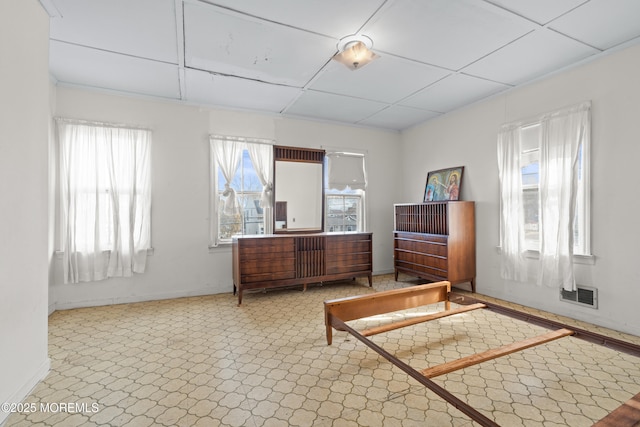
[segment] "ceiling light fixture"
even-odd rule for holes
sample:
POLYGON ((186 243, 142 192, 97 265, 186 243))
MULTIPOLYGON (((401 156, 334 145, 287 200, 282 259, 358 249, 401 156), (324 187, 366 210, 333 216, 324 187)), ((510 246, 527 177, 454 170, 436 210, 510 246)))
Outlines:
POLYGON ((338 44, 338 53, 331 58, 343 64, 353 71, 363 67, 380 56, 370 50, 373 44, 372 40, 366 36, 358 36, 354 35, 342 38, 338 44))

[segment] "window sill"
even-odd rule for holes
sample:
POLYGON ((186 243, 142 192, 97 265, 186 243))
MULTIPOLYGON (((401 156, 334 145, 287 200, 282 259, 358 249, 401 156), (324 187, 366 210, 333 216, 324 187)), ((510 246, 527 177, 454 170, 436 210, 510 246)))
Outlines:
MULTIPOLYGON (((64 254, 64 251, 60 250, 55 250, 54 253, 54 257, 57 259, 62 259, 64 254)), ((155 248, 152 247, 147 249, 147 256, 153 256, 154 254, 155 248)), ((104 251, 107 252, 109 251, 104 251)))
POLYGON ((209 245, 208 248, 208 252, 210 253, 214 253, 224 251, 230 251, 232 247, 232 242, 221 242, 216 246, 209 245))
MULTIPOLYGON (((596 258, 595 255, 589 255, 573 254, 573 261, 575 264, 590 265, 595 265, 596 258)), ((539 251, 533 250, 527 250, 525 253, 525 257, 528 259, 539 259, 539 251)), ((501 252, 501 247, 497 246, 496 248, 499 254, 501 252)))

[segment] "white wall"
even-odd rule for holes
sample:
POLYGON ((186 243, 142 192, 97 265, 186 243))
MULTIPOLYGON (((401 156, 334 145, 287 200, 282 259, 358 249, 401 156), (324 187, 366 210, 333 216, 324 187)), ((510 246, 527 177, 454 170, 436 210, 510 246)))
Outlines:
POLYGON ((423 193, 427 171, 452 166, 465 165, 461 199, 476 200, 477 253, 477 288, 478 292, 635 334, 640 336, 640 272, 638 268, 640 223, 637 219, 640 201, 637 195, 638 178, 637 162, 640 157, 640 133, 638 129, 640 89, 640 46, 636 45, 540 81, 444 116, 404 132, 402 163, 403 167, 404 197, 408 200, 420 199, 423 193), (592 252, 596 256, 593 265, 576 265, 577 284, 598 287, 599 306, 597 310, 559 301, 559 290, 529 284, 507 284, 500 278, 498 245, 499 231, 499 209, 496 143, 498 129, 501 124, 531 117, 586 100, 592 100, 592 252))
MULTIPOLYGON (((0 70, 0 90, 2 97, 0 104, 0 195, 2 202, 0 213, 0 349, 0 402, 19 403, 49 370, 47 350, 48 214, 48 141, 49 117, 48 32, 49 28, 48 17, 36 0, 18 1, 0 1, 0 55, 2 59, 0 70)), ((10 414, 0 411, 0 424, 10 414)))
POLYGON ((58 87, 56 93, 56 116, 139 125, 153 129, 152 170, 152 243, 155 253, 148 258, 147 272, 130 278, 116 278, 93 283, 63 284, 60 258, 56 261, 51 288, 50 309, 56 309, 225 292, 232 291, 231 252, 229 246, 208 250, 209 222, 209 167, 208 134, 217 134, 274 139, 281 145, 319 148, 325 146, 367 150, 369 173, 368 199, 370 220, 368 230, 374 232, 374 272, 392 272, 392 205, 401 178, 397 175, 399 154, 396 149, 400 142, 400 134, 301 120, 284 119, 274 116, 202 108, 152 100, 137 99, 69 88, 58 87))

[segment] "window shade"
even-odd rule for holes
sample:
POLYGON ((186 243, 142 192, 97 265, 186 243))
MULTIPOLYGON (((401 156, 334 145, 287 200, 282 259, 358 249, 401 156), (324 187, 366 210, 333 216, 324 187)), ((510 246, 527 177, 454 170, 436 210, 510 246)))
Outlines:
POLYGON ((364 155, 355 153, 344 153, 337 152, 333 153, 327 153, 328 161, 328 189, 344 190, 348 186, 352 189, 364 190, 366 187, 366 175, 364 161, 364 155))

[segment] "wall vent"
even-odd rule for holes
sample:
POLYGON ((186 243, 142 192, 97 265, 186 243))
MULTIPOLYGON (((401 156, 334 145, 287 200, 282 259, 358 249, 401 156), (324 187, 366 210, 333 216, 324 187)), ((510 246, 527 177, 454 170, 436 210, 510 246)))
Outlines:
POLYGON ((567 291, 562 289, 560 293, 560 299, 563 301, 570 302, 582 305, 585 305, 592 308, 597 308, 597 289, 592 287, 578 285, 576 291, 567 291))

